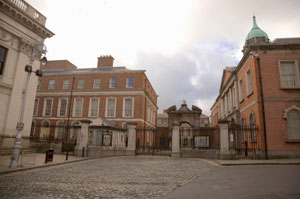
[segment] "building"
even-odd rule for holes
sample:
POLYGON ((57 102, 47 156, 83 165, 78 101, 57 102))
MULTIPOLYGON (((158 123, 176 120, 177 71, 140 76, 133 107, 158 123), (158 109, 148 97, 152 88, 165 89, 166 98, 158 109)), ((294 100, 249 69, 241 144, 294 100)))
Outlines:
POLYGON ((230 149, 235 149, 238 154, 243 155, 250 156, 254 158, 269 158, 300 157, 300 78, 299 74, 300 50, 300 38, 280 38, 270 41, 267 34, 257 26, 255 17, 253 17, 253 27, 247 36, 243 50, 243 56, 236 67, 225 67, 223 74, 219 94, 214 104, 211 108, 211 118, 213 127, 218 125, 218 121, 229 121, 230 149))
MULTIPOLYGON (((36 44, 43 44, 44 40, 53 36, 54 34, 45 27, 46 17, 23 0, 14 1, 10 0, 0 0, 0 108, 0 148, 10 148, 13 146, 17 131, 16 126, 20 119, 22 105, 24 98, 25 83, 27 74, 24 70, 25 66, 30 63, 30 59, 33 55, 33 49, 36 44)), ((29 87, 25 107, 24 118, 24 128, 22 132, 23 138, 29 137, 35 96, 36 94, 37 77, 35 75, 31 75, 29 82, 29 87)), ((35 59, 32 66, 34 71, 40 68, 40 57, 34 57, 35 59)), ((23 147, 27 147, 28 139, 22 141, 23 147)))
POLYGON ((100 118, 114 122, 119 127, 123 127, 127 122, 136 123, 136 128, 144 132, 137 135, 138 145, 150 142, 152 134, 145 129, 153 129, 156 127, 157 103, 157 95, 146 75, 144 70, 131 70, 124 67, 117 67, 113 66, 114 57, 110 56, 100 56, 98 59, 98 66, 94 68, 79 69, 67 60, 51 61, 43 67, 43 76, 38 81, 36 98, 34 102, 33 120, 31 134, 32 137, 58 140, 66 139, 76 139, 76 133, 73 133, 73 127, 79 124, 79 120, 86 119, 93 120, 100 118), (67 128, 60 128, 61 126, 67 128))

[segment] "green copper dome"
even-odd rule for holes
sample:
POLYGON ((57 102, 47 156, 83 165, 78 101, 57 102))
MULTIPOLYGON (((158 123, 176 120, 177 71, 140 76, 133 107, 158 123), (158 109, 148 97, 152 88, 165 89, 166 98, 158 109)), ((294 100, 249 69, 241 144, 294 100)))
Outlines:
POLYGON ((260 37, 264 37, 268 39, 269 39, 267 34, 257 26, 255 16, 253 16, 253 26, 251 30, 248 34, 246 40, 251 40, 249 39, 260 37))

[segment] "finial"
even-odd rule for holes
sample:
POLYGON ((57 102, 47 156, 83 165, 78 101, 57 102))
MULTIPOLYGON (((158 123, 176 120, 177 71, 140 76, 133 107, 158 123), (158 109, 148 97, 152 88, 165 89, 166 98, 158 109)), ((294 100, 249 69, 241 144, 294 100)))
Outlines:
POLYGON ((186 101, 183 97, 182 103, 185 104, 186 104, 186 101))

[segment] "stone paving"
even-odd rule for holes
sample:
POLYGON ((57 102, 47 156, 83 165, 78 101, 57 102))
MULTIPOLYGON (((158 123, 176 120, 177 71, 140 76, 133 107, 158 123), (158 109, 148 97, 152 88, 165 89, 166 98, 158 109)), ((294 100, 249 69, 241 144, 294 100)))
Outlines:
POLYGON ((98 159, 50 167, 0 175, 0 194, 1 198, 99 198, 103 199, 114 198, 128 198, 132 199, 137 198, 147 198, 156 199, 170 192, 176 188, 194 179, 210 170, 212 166, 199 159, 179 159, 167 157, 149 156, 138 156, 134 157, 119 157, 98 159))

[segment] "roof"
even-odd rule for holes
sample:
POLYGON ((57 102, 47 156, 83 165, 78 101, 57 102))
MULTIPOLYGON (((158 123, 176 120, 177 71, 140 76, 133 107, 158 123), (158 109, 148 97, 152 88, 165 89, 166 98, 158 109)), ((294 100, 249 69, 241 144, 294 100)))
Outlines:
POLYGON ((110 73, 141 73, 146 71, 144 70, 134 70, 128 69, 125 67, 113 67, 107 66, 109 67, 90 68, 78 69, 43 69, 43 75, 68 75, 85 74, 110 73))
POLYGON ((300 44, 300 38, 298 37, 294 37, 296 38, 277 38, 271 43, 276 44, 300 44))
POLYGON ((168 118, 168 114, 166 113, 158 113, 157 116, 157 118, 168 118))
POLYGON ((256 19, 254 15, 253 18, 253 26, 251 30, 248 34, 246 40, 251 40, 249 39, 260 37, 264 37, 268 39, 269 39, 267 34, 262 30, 260 29, 256 23, 256 19))

